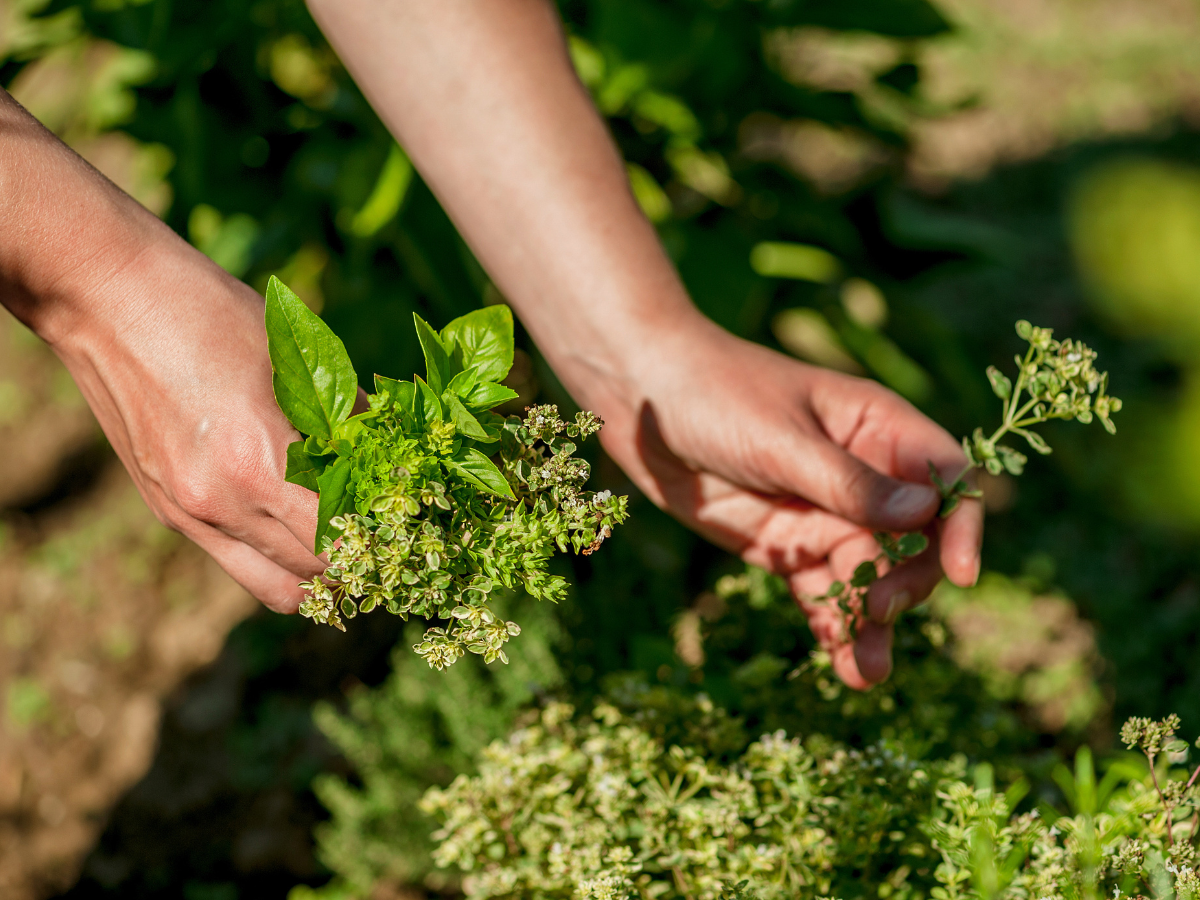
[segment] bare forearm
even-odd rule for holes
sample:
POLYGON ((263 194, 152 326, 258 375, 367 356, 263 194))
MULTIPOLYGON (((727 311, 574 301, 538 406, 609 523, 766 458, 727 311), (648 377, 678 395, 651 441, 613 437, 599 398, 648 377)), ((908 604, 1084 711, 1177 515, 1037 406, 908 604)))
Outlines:
POLYGON ((178 238, 165 226, 54 137, 5 92, 0 90, 0 263, 0 301, 51 344, 77 327, 85 313, 94 319, 101 310, 89 309, 96 286, 103 284, 149 246, 178 238))
POLYGON ((586 396, 590 386, 630 378, 629 366, 657 357, 664 336, 707 327, 688 299, 653 230, 630 194, 621 160, 586 92, 573 74, 554 6, 542 0, 309 0, 312 11, 364 92, 411 157, 494 279, 580 401, 602 408, 605 397, 586 396))

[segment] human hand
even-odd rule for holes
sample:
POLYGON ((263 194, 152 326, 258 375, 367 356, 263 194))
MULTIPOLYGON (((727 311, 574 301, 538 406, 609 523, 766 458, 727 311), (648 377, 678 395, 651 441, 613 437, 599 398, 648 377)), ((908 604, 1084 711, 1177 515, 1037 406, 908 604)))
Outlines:
POLYGON ((52 345, 69 369, 149 507, 163 523, 197 543, 254 596, 276 612, 295 612, 304 595, 298 585, 322 572, 325 564, 312 553, 316 521, 317 495, 284 481, 287 445, 298 436, 274 402, 263 318, 263 299, 172 235, 135 257, 89 292, 90 314, 52 340, 52 345))
POLYGON ((928 460, 948 478, 958 474, 966 461, 957 440, 900 397, 874 382, 803 364, 703 323, 659 336, 660 348, 620 389, 598 393, 606 425, 600 436, 607 451, 653 501, 718 544, 787 579, 822 646, 830 652, 836 672, 850 686, 862 689, 885 679, 890 671, 894 617, 925 599, 944 573, 960 586, 975 583, 978 573, 983 514, 978 500, 968 500, 944 523, 936 519, 941 497, 929 484, 928 460), (866 615, 852 644, 836 605, 803 599, 823 594, 834 580, 847 580, 857 564, 878 554, 873 531, 924 531, 931 541, 928 550, 878 579, 867 594, 866 615))

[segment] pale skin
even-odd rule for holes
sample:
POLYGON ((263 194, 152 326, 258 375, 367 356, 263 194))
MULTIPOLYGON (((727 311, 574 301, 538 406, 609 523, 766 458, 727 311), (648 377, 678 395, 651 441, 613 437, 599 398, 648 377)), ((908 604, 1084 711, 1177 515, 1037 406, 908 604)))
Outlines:
MULTIPOLYGON (((556 14, 546 0, 310 0, 311 11, 365 94, 404 147, 574 398, 604 418, 603 447, 648 497, 707 538, 787 578, 798 597, 817 595, 877 551, 871 532, 923 530, 933 538, 928 552, 882 577, 869 592, 866 618, 851 644, 834 609, 800 600, 842 680, 861 689, 890 673, 893 619, 928 595, 943 573, 958 585, 972 584, 978 576, 983 510, 970 500, 944 523, 935 519, 940 497, 928 483, 927 460, 952 477, 965 462, 956 440, 905 401, 876 383, 809 366, 726 333, 698 313, 627 187, 623 166, 599 116, 572 71, 556 14)), ((68 150, 0 92, 0 300, 52 346, 70 370, 147 502, 163 522, 189 536, 271 609, 293 613, 302 597, 297 585, 324 567, 310 551, 315 527, 316 495, 283 481, 286 445, 297 436, 277 408, 271 390, 261 297, 214 265, 68 150)))

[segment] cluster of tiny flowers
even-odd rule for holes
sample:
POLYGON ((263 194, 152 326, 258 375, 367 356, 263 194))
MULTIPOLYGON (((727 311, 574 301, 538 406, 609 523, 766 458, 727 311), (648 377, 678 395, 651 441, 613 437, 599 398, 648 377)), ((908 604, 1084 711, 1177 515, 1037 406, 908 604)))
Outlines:
MULTIPOLYGON (((461 776, 447 788, 427 791, 421 807, 441 820, 435 862, 463 870, 468 900, 537 896, 555 900, 783 898, 854 892, 866 870, 904 896, 1008 900, 1066 900, 1083 897, 1164 896, 1193 900, 1200 895, 1195 843, 1200 815, 1192 804, 1166 805, 1160 785, 1181 785, 1166 794, 1188 795, 1197 774, 1163 769, 1131 777, 1105 798, 1103 808, 1058 817, 1035 810, 1014 815, 1004 793, 977 777, 969 784, 963 760, 918 763, 882 743, 856 752, 814 735, 805 745, 781 732, 765 735, 727 765, 702 749, 663 745, 636 719, 602 702, 590 716, 576 716, 569 705, 551 704, 534 720, 487 748, 476 777, 461 776)), ((1172 754, 1177 718, 1161 721, 1131 720, 1123 731, 1128 744, 1172 754)))
MULTIPOLYGON (((465 872, 464 889, 470 900, 537 896, 553 900, 609 900, 650 897, 662 900, 813 897, 848 888, 870 867, 903 886, 917 859, 901 857, 894 842, 880 847, 879 833, 912 826, 913 810, 931 807, 936 777, 904 755, 880 746, 858 752, 818 742, 811 750, 781 731, 763 736, 726 764, 704 747, 665 745, 634 716, 601 702, 589 716, 576 716, 567 704, 550 704, 532 721, 486 749, 476 777, 460 776, 447 788, 427 791, 421 807, 441 821, 434 862, 465 872)), ((711 704, 701 695, 690 714, 695 721, 711 717, 711 704)))
POLYGON ((1122 408, 1121 399, 1106 394, 1108 375, 1095 369, 1096 352, 1081 342, 1070 339, 1055 340, 1051 329, 1038 327, 1022 320, 1015 325, 1019 335, 1030 344, 1024 357, 1016 356, 1017 379, 1015 384, 995 367, 988 367, 987 374, 996 394, 1005 401, 1004 422, 994 434, 988 437, 980 427, 962 441, 964 450, 972 466, 984 466, 993 475, 1006 471, 1020 475, 1027 460, 1023 454, 997 442, 1002 435, 1012 433, 1024 437, 1036 452, 1047 455, 1051 449, 1037 433, 1029 430, 1032 426, 1054 419, 1075 420, 1086 425, 1097 418, 1108 432, 1116 433, 1111 416, 1122 408))
POLYGON ((356 509, 329 520, 339 539, 325 539, 329 566, 322 577, 302 585, 307 595, 299 612, 315 620, 344 629, 343 619, 381 607, 403 618, 414 615, 446 622, 429 629, 414 649, 435 669, 444 669, 468 652, 507 663, 504 643, 521 632, 517 624, 497 618, 487 603, 497 589, 523 590, 539 599, 559 600, 567 590, 565 580, 546 571, 554 551, 592 552, 626 518, 626 498, 582 489, 589 475, 588 463, 573 456, 577 446, 562 436, 584 438, 600 429, 600 420, 587 412, 565 422, 553 406, 531 407, 524 418, 503 419, 496 463, 513 489, 512 501, 481 489, 446 460, 462 443, 452 422, 421 423, 420 430, 406 429, 404 417, 385 393, 372 399, 375 414, 354 443, 349 493, 356 509))

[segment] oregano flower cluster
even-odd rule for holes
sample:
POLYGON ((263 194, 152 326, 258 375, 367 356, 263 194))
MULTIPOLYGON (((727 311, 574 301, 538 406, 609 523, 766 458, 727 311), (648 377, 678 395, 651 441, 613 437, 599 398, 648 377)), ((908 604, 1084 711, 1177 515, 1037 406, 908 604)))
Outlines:
MULTIPOLYGON (((994 476, 1006 472, 1014 476, 1022 474, 1028 457, 999 441, 1009 434, 1020 436, 1038 453, 1046 456, 1052 452, 1045 439, 1031 428, 1054 419, 1072 420, 1087 424, 1097 418, 1111 435, 1116 429, 1111 416, 1122 408, 1122 400, 1107 394, 1108 373, 1095 370, 1096 351, 1079 341, 1053 338, 1053 329, 1034 326, 1022 319, 1015 326, 1017 334, 1030 345, 1024 356, 1016 355, 1017 377, 1016 383, 992 365, 985 372, 996 396, 1003 401, 1002 423, 988 436, 980 426, 961 442, 968 463, 953 479, 944 480, 931 460, 928 465, 931 481, 943 497, 940 515, 944 519, 956 509, 962 499, 983 497, 966 480, 971 471, 981 467, 994 476)), ((883 532, 874 535, 881 551, 874 559, 860 563, 848 582, 834 581, 825 593, 812 599, 836 604, 842 613, 847 640, 852 640, 863 613, 866 591, 880 576, 879 563, 895 565, 926 550, 929 540, 919 532, 897 536, 883 532)))
POLYGON ((329 565, 323 576, 301 585, 307 593, 301 614, 344 630, 344 619, 382 607, 404 619, 412 614, 445 622, 428 629, 414 649, 435 669, 444 669, 469 652, 507 663, 503 645, 521 632, 519 626, 496 615, 488 601, 498 589, 521 589, 538 599, 559 600, 568 587, 564 579, 546 570, 555 551, 593 552, 626 516, 626 498, 583 490, 590 473, 588 462, 575 457, 576 443, 601 429, 600 418, 584 411, 565 422, 554 406, 533 406, 523 418, 498 416, 490 410, 518 395, 500 383, 511 367, 514 349, 511 310, 495 305, 456 319, 439 332, 414 316, 426 363, 426 377, 403 382, 377 375, 368 411, 352 416, 358 381, 340 339, 288 289, 273 277, 267 291, 267 327, 276 398, 291 423, 307 437, 289 446, 287 480, 320 492, 315 552, 328 554, 329 565))
MULTIPOLYGON (((1121 731, 1126 745, 1144 750, 1149 766, 1115 760, 1098 780, 1088 747, 1080 748, 1073 773, 1061 765, 1054 774, 1072 809, 1065 815, 1044 801, 1029 809, 1025 779, 998 791, 987 763, 968 773, 964 757, 917 762, 885 743, 850 751, 817 734, 802 742, 781 732, 764 735, 728 764, 709 748, 665 744, 636 719, 602 702, 587 717, 557 703, 483 752, 477 776, 460 775, 449 787, 429 789, 420 805, 442 825, 434 835, 436 864, 462 872, 467 900, 507 900, 536 896, 554 900, 717 900, 869 895, 946 900, 1131 900, 1150 896, 1194 900, 1200 895, 1200 861, 1197 852, 1200 794, 1197 772, 1168 765, 1187 756, 1188 744, 1174 737, 1179 718, 1130 720, 1121 731)), ((689 712, 697 721, 713 717, 714 709, 701 694, 689 712)))

